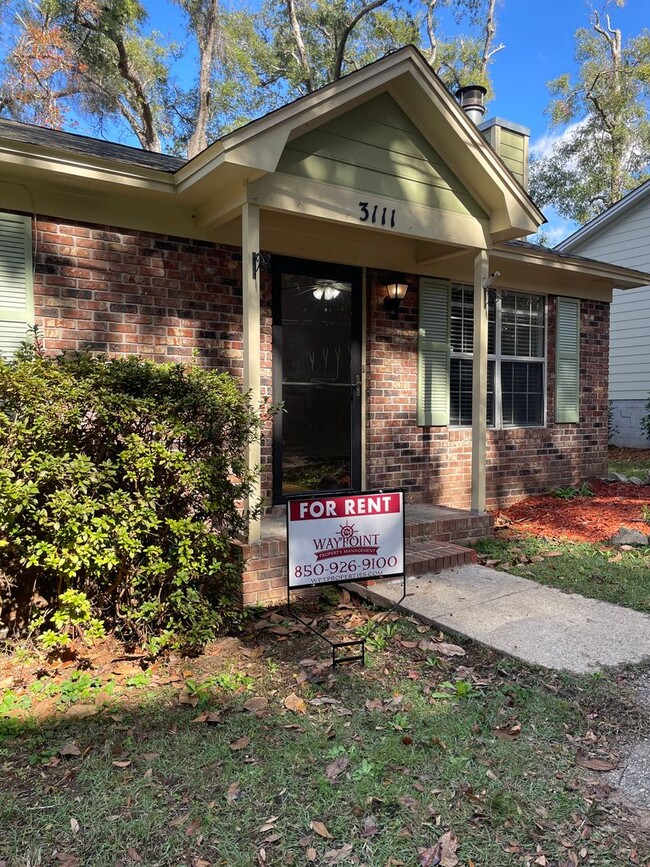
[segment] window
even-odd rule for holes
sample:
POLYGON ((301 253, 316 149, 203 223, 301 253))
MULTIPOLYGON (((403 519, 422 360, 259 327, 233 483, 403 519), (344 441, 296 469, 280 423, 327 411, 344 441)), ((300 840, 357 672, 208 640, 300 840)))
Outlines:
POLYGON ((0 356, 10 358, 27 338, 29 326, 33 324, 34 316, 32 273, 32 248, 31 219, 27 217, 0 212, 0 356))
MULTIPOLYGON (((496 427, 543 426, 545 414, 545 299, 541 296, 502 290, 490 299, 488 309, 488 373, 487 418, 488 425, 496 427)), ((449 377, 450 399, 450 425, 469 426, 472 422, 473 287, 451 285, 450 345, 451 351, 449 377)))

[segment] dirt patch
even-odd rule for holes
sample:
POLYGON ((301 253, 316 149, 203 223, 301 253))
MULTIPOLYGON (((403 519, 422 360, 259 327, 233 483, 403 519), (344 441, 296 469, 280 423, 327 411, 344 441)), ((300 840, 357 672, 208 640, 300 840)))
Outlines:
POLYGON ((621 483, 612 483, 597 481, 590 484, 594 495, 590 497, 578 496, 568 499, 563 499, 550 494, 530 497, 499 513, 511 522, 510 529, 518 533, 526 533, 552 539, 564 539, 581 542, 598 542, 610 539, 621 526, 637 529, 644 533, 650 531, 650 526, 642 520, 642 507, 650 502, 650 487, 621 483))

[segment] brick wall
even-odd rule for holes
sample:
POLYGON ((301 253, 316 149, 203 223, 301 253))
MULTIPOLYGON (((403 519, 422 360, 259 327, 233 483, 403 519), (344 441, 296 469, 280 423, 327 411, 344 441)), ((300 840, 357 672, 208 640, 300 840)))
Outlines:
MULTIPOLYGON (((47 352, 88 349, 113 355, 134 354, 160 362, 191 362, 231 373, 241 379, 243 371, 241 249, 207 242, 96 225, 38 219, 35 226, 35 313, 47 352)), ((263 397, 271 397, 271 342, 270 275, 262 274, 262 337, 263 397)), ((271 427, 266 424, 262 446, 264 470, 262 482, 265 495, 271 497, 271 427)))
MULTIPOLYGON (((431 502, 469 509, 471 492, 471 430, 466 428, 420 427, 416 426, 417 341, 417 278, 413 277, 398 319, 394 320, 383 310, 381 278, 371 272, 368 276, 367 395, 367 487, 406 487, 412 502, 431 502)), ((548 307, 547 406, 547 427, 540 429, 487 430, 487 501, 490 508, 502 507, 524 496, 605 473, 607 461, 607 389, 609 304, 587 300, 581 303, 581 395, 580 424, 554 424, 555 401, 554 390, 556 304, 550 296, 548 307)))
MULTIPOLYGON (((41 219, 36 222, 35 289, 36 315, 47 351, 89 348, 111 354, 134 353, 156 360, 204 364, 242 376, 241 252, 238 248, 149 233, 117 230, 110 227, 41 219)), ((415 425, 417 368, 417 291, 409 291, 396 321, 383 309, 379 275, 369 272, 367 290, 366 458, 368 487, 405 487, 412 502, 431 502, 463 508, 469 507, 471 474, 471 430, 420 426, 415 425)), ((602 473, 606 467, 607 404, 608 304, 582 301, 581 423, 554 425, 555 302, 549 298, 547 428, 489 431, 487 455, 488 504, 496 508, 528 494, 602 473)), ((271 397, 271 275, 262 274, 262 388, 264 397, 271 397)), ((265 426, 262 450, 263 468, 262 489, 269 505, 271 494, 271 423, 265 426)))

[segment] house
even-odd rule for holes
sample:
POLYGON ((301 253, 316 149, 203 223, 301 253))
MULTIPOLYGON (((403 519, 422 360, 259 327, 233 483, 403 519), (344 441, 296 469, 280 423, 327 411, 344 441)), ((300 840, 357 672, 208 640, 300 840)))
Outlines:
MULTIPOLYGON (((647 414, 646 403, 650 396, 650 350, 648 346, 648 331, 650 327, 650 286, 644 286, 623 291, 615 287, 610 313, 609 393, 612 413, 612 432, 610 440, 614 445, 638 448, 650 448, 650 442, 641 426, 641 419, 647 414)), ((558 251, 600 259, 617 265, 646 271, 650 270, 650 181, 647 181, 570 236, 557 246, 558 251)))
MULTIPOLYGON (((261 467, 256 494, 263 496, 268 516, 250 522, 244 600, 261 602, 283 594, 284 541, 277 527, 287 495, 300 491, 403 488, 412 509, 407 538, 425 548, 432 538, 450 544, 490 531, 485 512, 529 494, 603 473, 606 466, 609 305, 614 287, 634 288, 650 280, 638 271, 551 251, 524 241, 545 219, 525 191, 527 138, 525 129, 495 119, 477 128, 483 113, 480 88, 466 89, 456 101, 416 50, 409 46, 222 137, 190 162, 83 137, 0 120, 0 344, 9 353, 24 337, 26 323, 40 326, 46 352, 84 348, 170 361, 203 363, 233 372, 257 402, 267 397, 285 404, 260 444, 249 448, 249 464, 261 467)), ((450 548, 443 563, 458 562, 450 548)))

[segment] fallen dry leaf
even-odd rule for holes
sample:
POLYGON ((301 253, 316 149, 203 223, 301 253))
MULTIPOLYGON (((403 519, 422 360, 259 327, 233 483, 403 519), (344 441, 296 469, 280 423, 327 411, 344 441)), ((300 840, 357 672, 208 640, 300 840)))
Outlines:
POLYGON ((81 751, 76 743, 74 741, 67 744, 59 750, 59 755, 63 757, 77 757, 81 755, 81 751))
POLYGON ((509 723, 495 728, 494 731, 498 738, 508 740, 515 740, 521 733, 521 724, 518 722, 513 724, 509 723))
POLYGON ((339 850, 332 849, 325 853, 323 860, 325 864, 333 865, 341 863, 343 860, 347 860, 353 848, 351 844, 344 844, 339 850))
POLYGON ((247 701, 244 705, 244 710, 248 711, 252 713, 258 713, 263 710, 267 707, 269 702, 267 697, 260 696, 258 697, 253 697, 247 701))
POLYGON ((56 857, 61 863, 62 867, 77 867, 81 864, 80 859, 70 853, 62 852, 57 852, 56 857))
POLYGON ((73 834, 77 834, 78 833, 80 829, 80 825, 79 821, 75 818, 71 816, 70 823, 71 830, 73 834))
POLYGON ((189 817, 189 813, 185 813, 177 817, 169 822, 169 826, 179 827, 183 825, 187 821, 189 817))
POLYGON ((324 824, 318 820, 314 820, 309 824, 313 831, 321 837, 328 839, 333 839, 333 837, 328 830, 324 824))
POLYGON ((438 652, 446 656, 465 656, 466 652, 463 648, 455 644, 444 642, 440 642, 435 645, 434 649, 438 652))
POLYGON ((340 775, 349 767, 349 757, 344 754, 339 756, 327 766, 326 773, 326 777, 331 783, 335 782, 340 775))
POLYGON ((231 751, 238 751, 246 748, 251 742, 251 738, 247 736, 239 738, 233 741, 229 744, 231 751))
POLYGON ((123 769, 128 767, 132 764, 131 760, 126 760, 122 761, 113 761, 112 764, 114 767, 123 769))
POLYGON ((241 794, 241 790, 239 782, 234 782, 229 785, 226 793, 226 797, 227 803, 231 804, 238 800, 241 794))
POLYGON ((307 860, 311 862, 315 862, 317 858, 317 852, 315 848, 313 847, 309 847, 306 852, 306 856, 307 860))
POLYGON ((420 867, 455 867, 459 864, 459 860, 456 855, 459 844, 458 839, 452 830, 445 832, 434 846, 428 849, 419 849, 420 867))
POLYGON ((138 863, 142 863, 142 858, 137 851, 133 847, 129 847, 127 851, 128 857, 133 861, 138 863))
POLYGON ((280 816, 270 816, 266 821, 260 828, 259 831, 260 833, 264 833, 275 830, 275 824, 278 820, 280 816))
POLYGON ((599 772, 606 772, 611 771, 617 768, 620 761, 612 759, 608 760, 595 757, 591 758, 580 752, 578 752, 576 756, 576 764, 587 769, 599 772))
POLYGON ((294 693, 291 693, 285 698, 283 703, 286 708, 297 713, 306 714, 306 706, 305 701, 294 693))
POLYGON ((379 832, 375 816, 369 815, 364 818, 362 825, 361 832, 362 836, 373 836, 379 832))
POLYGON ((178 699, 179 703, 191 706, 192 707, 196 707, 199 702, 199 697, 189 692, 184 688, 179 692, 178 699))
POLYGON ((204 711, 195 718, 190 721, 193 723, 204 723, 213 725, 221 722, 221 717, 220 713, 213 711, 204 711))
POLYGON ((194 818, 187 827, 185 832, 186 836, 195 836, 199 831, 201 827, 201 820, 197 818, 194 818))

